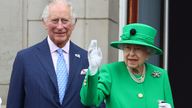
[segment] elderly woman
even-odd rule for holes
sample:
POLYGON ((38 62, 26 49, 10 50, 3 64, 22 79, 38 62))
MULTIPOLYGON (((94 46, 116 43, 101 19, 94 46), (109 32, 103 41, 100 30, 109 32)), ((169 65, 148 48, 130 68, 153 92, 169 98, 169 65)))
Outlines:
POLYGON ((145 61, 153 54, 161 55, 163 51, 154 45, 154 41, 156 34, 156 29, 148 25, 144 24, 137 23, 133 23, 128 25, 124 26, 122 35, 120 41, 116 41, 111 43, 112 47, 123 50, 124 61, 116 62, 108 64, 103 65, 99 68, 102 59, 102 55, 101 50, 97 46, 97 41, 92 41, 89 47, 88 52, 89 65, 90 65, 82 86, 80 95, 81 97, 81 101, 84 105, 91 106, 98 106, 104 99, 107 108, 174 108, 171 89, 170 85, 167 71, 159 67, 145 61))

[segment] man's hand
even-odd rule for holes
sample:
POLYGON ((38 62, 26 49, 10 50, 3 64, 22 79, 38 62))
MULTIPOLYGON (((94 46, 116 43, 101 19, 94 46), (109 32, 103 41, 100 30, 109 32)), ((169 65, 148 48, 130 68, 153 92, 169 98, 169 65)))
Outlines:
POLYGON ((88 54, 89 68, 90 72, 89 75, 95 75, 100 65, 101 65, 102 55, 101 49, 97 47, 97 40, 91 40, 91 42, 88 49, 88 54))

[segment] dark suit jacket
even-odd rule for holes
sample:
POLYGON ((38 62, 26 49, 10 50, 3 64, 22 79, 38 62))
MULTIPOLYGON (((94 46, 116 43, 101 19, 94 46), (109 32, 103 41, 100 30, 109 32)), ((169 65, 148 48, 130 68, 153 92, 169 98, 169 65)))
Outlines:
POLYGON ((80 101, 80 90, 84 77, 85 76, 80 74, 81 70, 84 69, 88 68, 88 65, 87 52, 76 45, 74 43, 70 42, 69 60, 70 64, 69 71, 69 78, 67 86, 66 94, 62 105, 59 104, 59 100, 57 83, 56 76, 51 56, 50 51, 48 44, 47 39, 46 39, 41 42, 29 48, 22 50, 18 52, 14 62, 9 88, 7 104, 7 108, 84 108, 80 101), (80 55, 79 57, 76 55, 80 55))

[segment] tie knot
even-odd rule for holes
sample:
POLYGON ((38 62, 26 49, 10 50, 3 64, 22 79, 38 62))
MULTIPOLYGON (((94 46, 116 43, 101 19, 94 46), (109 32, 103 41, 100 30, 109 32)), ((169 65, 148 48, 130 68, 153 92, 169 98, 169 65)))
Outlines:
POLYGON ((58 54, 61 55, 63 54, 63 50, 60 48, 58 49, 57 50, 58 54))

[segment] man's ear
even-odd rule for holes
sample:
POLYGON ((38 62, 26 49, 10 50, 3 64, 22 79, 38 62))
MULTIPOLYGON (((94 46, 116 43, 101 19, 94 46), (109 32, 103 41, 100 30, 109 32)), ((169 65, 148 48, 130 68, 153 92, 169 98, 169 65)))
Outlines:
POLYGON ((47 29, 47 25, 45 20, 43 18, 41 22, 44 28, 47 29))
POLYGON ((77 23, 77 20, 76 17, 72 25, 72 30, 74 30, 77 23))
POLYGON ((74 30, 76 24, 74 24, 71 26, 71 30, 74 30))
POLYGON ((77 22, 77 19, 75 18, 71 28, 73 31, 75 27, 77 22))

